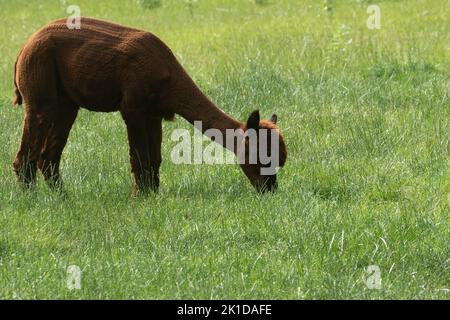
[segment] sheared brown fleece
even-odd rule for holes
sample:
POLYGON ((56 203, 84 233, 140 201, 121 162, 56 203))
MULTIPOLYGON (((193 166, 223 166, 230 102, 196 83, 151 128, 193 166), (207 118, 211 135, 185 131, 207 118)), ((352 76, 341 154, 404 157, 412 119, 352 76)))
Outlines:
MULTIPOLYGON (((181 66, 172 52, 160 39, 151 33, 91 18, 81 18, 81 29, 68 29, 65 19, 52 22, 33 34, 21 50, 15 65, 15 105, 25 103, 26 107, 22 140, 13 166, 20 181, 28 185, 34 183, 37 167, 41 170, 46 180, 53 186, 61 184, 59 166, 62 152, 80 106, 92 111, 107 112, 119 111, 126 123, 130 148, 130 160, 134 183, 133 194, 158 188, 161 157, 162 119, 173 119, 175 114, 179 114, 190 122, 203 121, 203 131, 215 127, 223 132, 227 129, 247 129, 249 122, 256 128, 278 129, 272 121, 259 121, 259 112, 253 112, 246 125, 230 117, 213 104, 200 90, 181 66)), ((256 173, 255 167, 242 167, 254 186, 259 187, 270 182, 267 178, 256 173)), ((287 153, 283 139, 280 134, 280 165, 284 165, 287 153)))

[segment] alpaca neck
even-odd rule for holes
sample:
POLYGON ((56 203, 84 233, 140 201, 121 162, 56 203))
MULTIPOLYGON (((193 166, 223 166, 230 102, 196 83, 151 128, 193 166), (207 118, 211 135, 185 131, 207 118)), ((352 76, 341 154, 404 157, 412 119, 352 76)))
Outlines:
POLYGON ((210 129, 218 129, 221 133, 224 140, 221 141, 214 140, 218 143, 236 153, 235 143, 227 142, 227 137, 231 139, 227 133, 227 129, 235 130, 243 128, 243 124, 225 113, 219 108, 207 97, 203 93, 188 75, 183 71, 183 75, 178 81, 172 94, 176 101, 172 105, 173 111, 181 116, 193 125, 201 121, 201 130, 203 134, 210 129), (232 149, 229 145, 233 145, 232 149))

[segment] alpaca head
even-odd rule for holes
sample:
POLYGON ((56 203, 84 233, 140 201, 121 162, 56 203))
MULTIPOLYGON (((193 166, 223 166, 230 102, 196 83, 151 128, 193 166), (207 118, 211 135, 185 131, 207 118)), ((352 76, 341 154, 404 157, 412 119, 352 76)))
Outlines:
POLYGON ((255 110, 251 114, 248 119, 244 128, 245 135, 242 141, 242 146, 239 156, 241 160, 240 163, 242 169, 254 187, 260 192, 274 191, 277 187, 277 178, 276 173, 279 167, 283 167, 285 163, 287 155, 287 149, 283 138, 277 126, 277 117, 274 113, 270 120, 261 120, 259 110, 255 110))

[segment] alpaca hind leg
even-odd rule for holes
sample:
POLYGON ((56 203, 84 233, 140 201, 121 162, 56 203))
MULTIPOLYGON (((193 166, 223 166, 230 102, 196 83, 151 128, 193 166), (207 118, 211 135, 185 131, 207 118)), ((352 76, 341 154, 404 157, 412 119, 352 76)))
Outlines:
POLYGON ((51 126, 48 132, 44 146, 41 151, 38 167, 42 173, 45 180, 51 188, 62 187, 62 182, 59 169, 62 152, 67 142, 69 134, 78 112, 78 108, 66 107, 59 109, 61 110, 55 113, 54 112, 51 126))
POLYGON ((21 185, 27 188, 31 187, 34 183, 36 178, 36 172, 40 151, 45 141, 45 139, 51 123, 48 113, 44 112, 35 112, 32 107, 28 107, 25 114, 23 130, 20 146, 13 164, 13 168, 21 185))
POLYGON ((26 107, 23 132, 20 146, 13 164, 14 170, 18 177, 19 182, 26 186, 32 186, 36 178, 37 163, 39 159, 41 150, 43 146, 52 122, 52 113, 56 110, 58 105, 57 88, 57 76, 52 54, 51 56, 43 47, 42 50, 33 51, 26 55, 21 55, 18 60, 16 68, 16 82, 26 107))

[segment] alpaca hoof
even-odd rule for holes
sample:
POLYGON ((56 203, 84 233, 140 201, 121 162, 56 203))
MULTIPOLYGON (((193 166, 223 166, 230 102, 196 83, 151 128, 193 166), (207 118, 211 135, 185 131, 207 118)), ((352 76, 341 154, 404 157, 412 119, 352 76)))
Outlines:
POLYGON ((146 197, 153 193, 157 193, 159 188, 157 187, 153 187, 148 186, 144 187, 138 187, 140 188, 135 187, 134 186, 131 192, 131 197, 133 198, 146 197))

